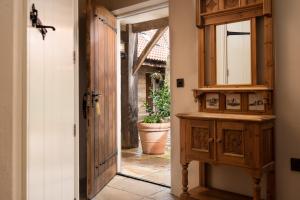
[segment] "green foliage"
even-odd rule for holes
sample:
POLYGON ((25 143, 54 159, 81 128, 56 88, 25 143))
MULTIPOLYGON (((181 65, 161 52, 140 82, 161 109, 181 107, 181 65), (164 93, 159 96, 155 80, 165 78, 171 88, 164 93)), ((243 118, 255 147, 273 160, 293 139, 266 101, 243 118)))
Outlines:
POLYGON ((146 107, 146 111, 149 115, 144 118, 144 123, 160 123, 166 121, 170 116, 170 107, 171 101, 170 90, 166 82, 164 81, 163 81, 161 86, 159 89, 151 90, 151 92, 149 98, 152 99, 153 107, 149 105, 145 101, 144 106, 146 107))
POLYGON ((160 123, 161 122, 159 117, 156 115, 150 115, 145 117, 143 122, 146 123, 160 123))

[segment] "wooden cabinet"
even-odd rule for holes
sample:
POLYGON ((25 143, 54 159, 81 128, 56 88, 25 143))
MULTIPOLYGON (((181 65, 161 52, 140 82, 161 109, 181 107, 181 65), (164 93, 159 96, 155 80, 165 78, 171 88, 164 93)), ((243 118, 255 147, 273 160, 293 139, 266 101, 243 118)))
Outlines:
POLYGON ((193 90, 195 100, 198 102, 199 108, 197 113, 177 114, 180 119, 182 179, 183 191, 180 199, 187 200, 242 200, 246 199, 261 200, 261 188, 260 184, 262 176, 266 173, 267 183, 266 200, 275 200, 274 137, 274 122, 275 118, 273 105, 274 93, 274 76, 275 72, 273 51, 272 0, 196 0, 196 24, 198 28, 199 64, 198 88, 193 90), (253 178, 253 196, 249 197, 220 190, 209 187, 207 169, 210 165, 229 165, 242 168, 253 178), (188 168, 190 161, 200 161, 200 186, 192 190, 188 189, 188 168), (237 46, 229 45, 233 41, 237 46), (238 55, 245 50, 243 56, 238 55))
MULTIPOLYGON (((203 163, 228 165, 241 167, 253 177, 254 190, 253 199, 260 199, 260 182, 263 173, 272 174, 274 169, 274 121, 275 117, 271 115, 267 116, 259 115, 214 114, 210 113, 192 113, 188 114, 177 114, 181 122, 181 161, 183 168, 183 188, 187 188, 188 182, 187 177, 187 168, 189 163, 195 160, 203 163)), ((187 189, 182 193, 182 199, 191 199, 187 189)), ((230 193, 232 198, 243 199, 242 196, 230 193)), ((268 188, 273 187, 274 182, 268 181, 268 188)), ((227 193, 223 191, 217 191, 225 197, 227 193)), ((195 188, 198 192, 202 190, 198 188, 195 188)), ((202 194, 201 192, 196 196, 200 199, 199 195, 202 194)), ((270 200, 272 194, 268 194, 270 200)), ((221 195, 218 199, 224 199, 221 195)), ((203 190, 206 193, 209 190, 203 190)), ((251 197, 244 197, 246 198, 251 199, 251 197)))

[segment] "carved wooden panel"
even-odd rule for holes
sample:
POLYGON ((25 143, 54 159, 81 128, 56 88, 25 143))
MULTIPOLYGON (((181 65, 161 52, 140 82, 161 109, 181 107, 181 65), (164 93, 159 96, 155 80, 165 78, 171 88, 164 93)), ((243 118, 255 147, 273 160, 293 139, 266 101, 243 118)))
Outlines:
POLYGON ((218 10, 218 0, 206 0, 206 12, 213 12, 218 10))
POLYGON ((271 0, 196 0, 197 5, 195 6, 197 7, 196 11, 197 19, 196 23, 199 28, 205 28, 206 26, 227 23, 237 21, 247 20, 251 18, 262 16, 270 16, 272 13, 271 5, 271 0))
POLYGON ((209 129, 206 128, 194 127, 192 129, 192 149, 208 152, 209 152, 209 141, 208 143, 209 137, 209 129))
POLYGON ((223 134, 224 140, 223 145, 223 152, 226 154, 234 154, 243 156, 244 154, 243 135, 243 131, 235 130, 225 130, 227 129, 223 130, 223 134))
POLYGON ((257 3, 262 3, 263 0, 247 0, 247 4, 249 5, 257 3))
POLYGON ((185 149, 188 155, 195 159, 199 159, 210 160, 213 158, 214 154, 214 143, 215 125, 214 121, 204 120, 191 120, 187 122, 185 138, 186 142, 186 146, 185 149))
POLYGON ((247 0, 247 4, 249 5, 250 4, 256 3, 256 0, 247 0))
POLYGON ((240 1, 238 0, 225 0, 225 9, 237 7, 239 7, 239 5, 240 1))
POLYGON ((264 165, 269 163, 273 161, 274 161, 274 149, 273 131, 273 127, 269 127, 271 128, 263 129, 262 132, 262 153, 263 151, 262 158, 262 164, 264 165))
POLYGON ((251 133, 245 129, 249 126, 245 123, 240 122, 219 121, 217 124, 217 160, 223 163, 230 164, 236 164, 242 166, 249 166, 252 159, 250 153, 251 146, 252 142, 252 137, 250 137, 251 133))

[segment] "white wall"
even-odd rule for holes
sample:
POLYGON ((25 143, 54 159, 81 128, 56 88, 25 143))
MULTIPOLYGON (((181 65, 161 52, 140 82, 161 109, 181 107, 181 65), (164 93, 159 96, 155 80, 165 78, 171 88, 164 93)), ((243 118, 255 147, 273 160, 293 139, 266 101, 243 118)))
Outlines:
MULTIPOLYGON (((298 87, 300 83, 299 75, 300 71, 299 65, 300 61, 299 50, 300 52, 300 32, 299 19, 300 1, 292 0, 283 1, 281 0, 274 0, 275 36, 276 64, 276 112, 277 116, 276 129, 276 145, 277 195, 279 200, 296 200, 300 199, 299 187, 300 181, 300 173, 289 171, 289 157, 300 157, 300 126, 299 122, 300 114, 300 93, 298 87)), ((179 126, 178 121, 173 115, 179 112, 196 111, 197 109, 193 100, 191 89, 197 87, 197 72, 198 68, 197 63, 197 30, 194 26, 195 22, 194 13, 195 12, 194 1, 171 0, 170 6, 171 55, 172 96, 172 148, 172 190, 177 196, 181 191, 181 168, 179 164, 179 126), (180 77, 185 78, 186 84, 184 89, 177 89, 175 79, 180 77)), ((244 171, 237 168, 219 166, 212 169, 212 185, 221 188, 245 194, 252 194, 251 178, 244 171)), ((193 183, 198 176, 198 172, 197 168, 190 169, 189 172, 193 177, 193 183)))
POLYGON ((300 173, 290 171, 289 160, 292 157, 300 158, 300 125, 299 121, 300 117, 300 89, 299 91, 300 80, 299 76, 300 72, 300 58, 299 54, 300 50, 300 39, 299 35, 300 31, 300 25, 299 21, 300 15, 300 1, 296 0, 274 0, 275 32, 275 37, 276 76, 276 112, 277 116, 276 129, 276 150, 277 190, 278 200, 296 200, 300 199, 299 184, 300 186, 300 173))
MULTIPOLYGON (((172 192, 178 196, 181 192, 181 177, 180 154, 179 120, 174 115, 181 112, 197 111, 197 105, 194 101, 192 91, 193 88, 197 87, 198 83, 198 73, 197 60, 198 56, 197 35, 197 29, 195 25, 195 16, 194 1, 171 0, 169 5, 170 11, 169 10, 170 28, 170 44, 171 64, 170 68, 171 72, 171 82, 172 104, 171 128, 172 132, 171 139, 172 144, 171 161, 171 178, 172 192), (185 88, 176 88, 176 78, 185 78, 185 88)), ((190 165, 190 174, 189 178, 192 187, 198 185, 198 165, 194 163, 190 165)))

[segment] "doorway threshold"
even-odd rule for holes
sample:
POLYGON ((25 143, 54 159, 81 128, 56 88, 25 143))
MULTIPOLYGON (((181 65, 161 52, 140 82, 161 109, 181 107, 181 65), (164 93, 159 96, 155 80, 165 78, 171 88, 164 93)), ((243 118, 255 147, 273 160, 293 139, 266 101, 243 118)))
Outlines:
POLYGON ((163 187, 168 188, 170 189, 171 187, 167 185, 159 183, 158 183, 151 181, 141 178, 136 177, 122 173, 118 172, 117 175, 128 178, 140 181, 145 182, 156 185, 163 187))

